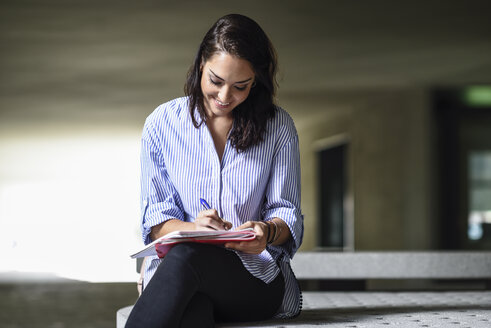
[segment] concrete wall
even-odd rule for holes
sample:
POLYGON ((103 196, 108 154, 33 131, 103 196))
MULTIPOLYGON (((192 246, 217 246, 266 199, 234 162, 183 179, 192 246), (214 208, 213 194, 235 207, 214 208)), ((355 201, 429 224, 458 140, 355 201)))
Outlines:
POLYGON ((433 247, 432 232, 434 230, 432 198, 431 155, 431 131, 428 93, 421 89, 400 89, 315 92, 308 94, 281 94, 281 106, 295 113, 294 118, 299 133, 302 165, 302 203, 305 216, 305 234, 303 250, 313 249, 317 246, 318 230, 317 210, 318 206, 316 152, 324 140, 335 140, 337 135, 349 139, 348 158, 348 204, 352 204, 354 219, 352 228, 354 249, 358 250, 413 249, 427 249, 433 247))

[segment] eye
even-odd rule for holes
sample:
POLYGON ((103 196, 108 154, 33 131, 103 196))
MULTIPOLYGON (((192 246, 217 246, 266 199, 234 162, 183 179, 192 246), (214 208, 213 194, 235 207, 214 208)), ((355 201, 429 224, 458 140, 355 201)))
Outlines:
POLYGON ((244 91, 246 88, 246 86, 241 87, 237 86, 235 86, 236 89, 240 91, 244 91))
POLYGON ((209 78, 209 80, 212 84, 217 86, 221 85, 221 82, 213 80, 212 78, 209 78))

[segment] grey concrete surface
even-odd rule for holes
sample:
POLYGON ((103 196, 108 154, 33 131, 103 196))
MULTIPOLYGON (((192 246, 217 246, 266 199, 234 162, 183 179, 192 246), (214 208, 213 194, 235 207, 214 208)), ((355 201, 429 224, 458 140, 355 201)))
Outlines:
POLYGON ((425 1, 397 2, 386 0, 363 2, 315 1, 260 1, 234 2, 221 0, 203 1, 108 0, 104 1, 56 0, 47 2, 2 0, 0 4, 0 72, 0 116, 2 125, 11 122, 32 123, 73 121, 88 124, 104 121, 122 124, 140 123, 153 108, 165 100, 181 95, 185 76, 199 42, 206 31, 217 18, 231 12, 243 13, 256 19, 270 36, 278 51, 280 62, 280 97, 314 97, 323 91, 334 90, 412 86, 457 85, 489 81, 491 73, 490 2, 481 0, 457 1, 425 1))
POLYGON ((428 251, 422 252, 391 252, 298 252, 292 262, 292 267, 297 276, 306 279, 421 279, 459 279, 463 278, 470 279, 491 279, 491 252, 455 252, 432 252, 428 251))
POLYGON ((137 299, 136 283, 95 283, 73 282, 39 282, 7 283, 0 283, 0 327, 7 328, 113 328, 115 324, 115 314, 118 309, 128 304, 132 304, 137 299))
MULTIPOLYGON (((397 327, 412 328, 428 327, 485 328, 489 328, 491 321, 491 291, 484 292, 304 292, 304 308, 299 317, 289 320, 273 320, 265 322, 236 324, 223 324, 218 327, 300 327, 363 328, 397 327)), ((118 311, 118 328, 123 328, 125 320, 130 310, 130 306, 118 311)))
MULTIPOLYGON (((223 327, 311 327, 318 326, 341 327, 369 327, 392 326, 415 327, 446 327, 451 324, 457 327, 488 327, 491 319, 491 292, 487 290, 465 291, 416 291, 404 292, 398 291, 384 292, 374 291, 352 292, 308 291, 303 293, 303 312, 297 319, 230 325, 223 325, 223 327)), ((491 254, 487 252, 333 252, 298 252, 292 262, 292 267, 298 279, 328 279, 335 280, 358 279, 489 279, 491 275, 491 254)), ((118 328, 123 328, 132 307, 127 306, 118 310, 116 318, 118 328)))

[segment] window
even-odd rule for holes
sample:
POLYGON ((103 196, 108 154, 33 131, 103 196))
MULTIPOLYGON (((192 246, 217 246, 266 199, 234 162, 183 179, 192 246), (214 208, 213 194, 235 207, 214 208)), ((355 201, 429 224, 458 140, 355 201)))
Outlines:
POLYGON ((469 174, 469 204, 468 227, 467 235, 470 240, 476 241, 486 239, 491 241, 491 151, 472 151, 469 155, 468 176, 469 174))

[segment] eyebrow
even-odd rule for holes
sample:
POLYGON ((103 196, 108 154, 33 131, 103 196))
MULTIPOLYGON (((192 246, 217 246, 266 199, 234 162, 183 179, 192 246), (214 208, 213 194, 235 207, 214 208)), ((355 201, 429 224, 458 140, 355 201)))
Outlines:
MULTIPOLYGON (((250 78, 242 81, 238 81, 233 84, 240 84, 248 82, 253 79, 252 78, 252 77, 250 78)), ((209 70, 214 76, 222 81, 226 81, 224 79, 220 77, 216 74, 210 69, 209 70)))

